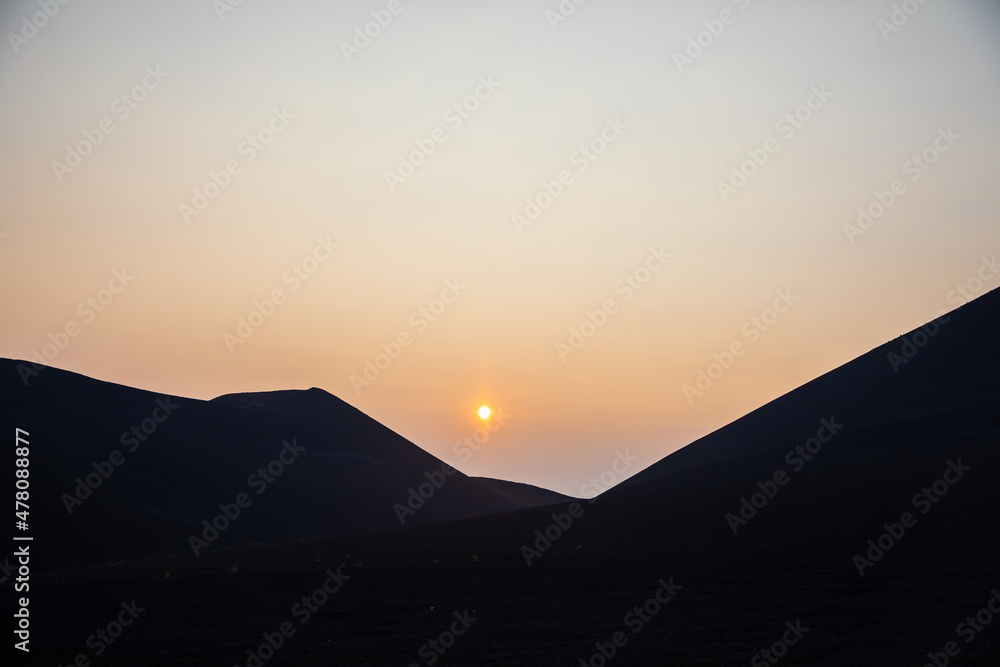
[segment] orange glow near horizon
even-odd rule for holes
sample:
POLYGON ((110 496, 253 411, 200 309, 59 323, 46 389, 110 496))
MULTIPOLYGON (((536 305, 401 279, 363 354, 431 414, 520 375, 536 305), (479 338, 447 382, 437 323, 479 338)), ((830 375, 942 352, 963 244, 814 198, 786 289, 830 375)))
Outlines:
MULTIPOLYGON (((1000 68, 999 9, 932 2, 887 41, 876 26, 888 9, 868 3, 731 3, 737 22, 681 72, 674 57, 717 11, 696 3, 589 3, 553 30, 537 2, 407 4, 395 23, 348 60, 339 46, 371 18, 369 7, 306 0, 299 3, 243 3, 221 23, 209 3, 129 3, 111 8, 70 5, 0 64, 5 123, 0 124, 0 300, 0 353, 151 391, 207 400, 223 393, 321 387, 467 473, 531 483, 570 494, 628 447, 642 468, 761 405, 1000 284, 999 276, 967 288, 1000 245, 996 220, 1000 105, 1000 68), (456 459, 455 444, 489 427, 489 445, 456 459), (914 181, 905 164, 934 147, 939 152, 914 181), (880 206, 884 212, 857 233, 844 229, 880 206)), ((28 3, 0 6, 0 24, 19 32, 28 3)))

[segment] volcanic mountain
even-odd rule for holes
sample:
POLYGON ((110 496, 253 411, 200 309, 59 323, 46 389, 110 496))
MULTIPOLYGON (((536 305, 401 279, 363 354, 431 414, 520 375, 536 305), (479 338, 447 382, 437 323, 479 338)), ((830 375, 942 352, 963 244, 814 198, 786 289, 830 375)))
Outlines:
POLYGON ((5 424, 28 431, 31 444, 32 524, 53 542, 40 561, 55 568, 110 559, 133 558, 256 543, 283 543, 307 538, 397 530, 409 526, 472 517, 569 500, 566 496, 527 485, 469 478, 336 397, 320 389, 233 394, 206 401, 167 396, 91 379, 74 373, 10 360, 0 360, 0 416, 5 424))
POLYGON ((24 388, 13 361, 2 365, 3 423, 31 431, 41 540, 32 547, 60 562, 147 549, 145 539, 170 556, 39 573, 32 582, 40 657, 69 662, 123 600, 137 600, 150 611, 104 654, 102 664, 255 664, 580 665, 996 665, 1000 642, 1000 537, 996 516, 1000 501, 1000 291, 994 291, 835 369, 670 455, 592 501, 570 501, 509 511, 514 504, 547 500, 455 474, 401 529, 392 507, 441 463, 320 390, 225 397, 209 402, 175 399, 180 408, 70 517, 59 498, 128 428, 149 415, 159 396, 47 369, 24 388), (247 474, 276 457, 289 438, 308 448, 282 475, 300 474, 292 484, 276 483, 224 535, 235 545, 262 538, 270 544, 229 549, 214 544, 197 558, 185 549, 186 532, 245 487, 247 474), (335 579, 341 583, 306 622, 296 618, 293 606, 335 579), (341 517, 345 503, 357 503, 359 520, 341 517), (346 493, 322 483, 329 475, 350 486, 346 493), (300 542, 296 537, 326 532, 328 536, 300 542), (275 636, 285 621, 294 633, 275 636), (263 498, 283 508, 265 510, 263 498))

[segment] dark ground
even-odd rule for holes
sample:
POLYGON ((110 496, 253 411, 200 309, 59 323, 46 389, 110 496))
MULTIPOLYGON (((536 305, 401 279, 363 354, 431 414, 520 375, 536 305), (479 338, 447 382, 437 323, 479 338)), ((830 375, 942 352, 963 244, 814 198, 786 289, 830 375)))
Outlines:
MULTIPOLYGON (((134 600, 147 610, 94 665, 245 665, 246 651, 288 619, 297 630, 268 665, 428 664, 418 656, 419 647, 449 628, 453 612, 469 610, 476 622, 437 663, 443 665, 577 664, 620 629, 629 637, 613 664, 748 665, 754 653, 781 638, 786 621, 801 621, 809 630, 780 662, 789 665, 923 665, 926 652, 940 650, 949 639, 962 642, 956 665, 997 665, 1000 617, 968 646, 955 633, 955 624, 983 607, 1000 580, 995 514, 975 510, 996 497, 959 488, 928 515, 861 579, 851 561, 865 540, 849 539, 744 539, 721 533, 712 537, 656 507, 630 520, 651 528, 641 543, 626 537, 631 525, 612 526, 599 501, 529 568, 518 550, 531 531, 518 526, 545 525, 544 516, 494 517, 477 527, 452 525, 423 528, 409 534, 224 552, 200 562, 166 559, 46 578, 34 589, 37 611, 32 664, 68 664, 100 624, 112 621, 121 602, 134 600), (338 569, 350 578, 305 626, 290 612, 292 604, 321 585, 327 568, 338 569), (655 594, 660 578, 684 587, 637 635, 623 625, 623 615, 655 594)), ((871 537, 877 536, 881 514, 871 520, 871 537)), ((802 519, 813 521, 807 508, 796 507, 802 519)), ((797 504, 790 487, 782 501, 797 504)))

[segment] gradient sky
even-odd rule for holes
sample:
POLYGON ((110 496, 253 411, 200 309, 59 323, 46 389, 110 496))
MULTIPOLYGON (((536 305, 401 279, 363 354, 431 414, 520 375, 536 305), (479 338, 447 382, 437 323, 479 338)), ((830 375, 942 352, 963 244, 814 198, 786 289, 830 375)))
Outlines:
POLYGON ((249 0, 221 16, 212 0, 179 2, 70 2, 32 31, 37 2, 5 2, 0 9, 0 211, 0 356, 28 359, 71 322, 81 329, 48 364, 139 388, 204 399, 230 392, 315 387, 327 389, 466 473, 530 482, 572 494, 627 449, 640 469, 741 415, 961 303, 954 291, 1000 250, 1000 130, 1000 13, 991 2, 927 2, 891 33, 892 1, 586 2, 564 21, 551 21, 559 0, 288 2, 249 0), (452 445, 481 425, 474 410, 484 402, 510 415, 480 451, 464 462, 452 445), (682 389, 735 341, 746 351, 704 394, 689 402, 682 389), (445 139, 415 172, 391 191, 384 176, 439 127, 445 139), (609 298, 617 308, 577 352, 561 360, 556 346, 609 298), (906 189, 868 231, 849 240, 845 228, 898 178, 906 189), (242 344, 230 346, 223 337, 277 288, 285 300, 242 344), (511 219, 564 170, 572 180, 533 223, 518 230, 511 219), (724 202, 717 185, 771 138, 779 148, 724 202), (403 332, 413 340, 360 394, 350 380, 403 332), (240 170, 202 212, 185 220, 180 209, 232 160, 240 170), (754 341, 743 326, 775 302, 776 290, 788 290, 799 299, 754 341), (401 11, 349 62, 341 46, 390 5, 401 11), (114 129, 68 174, 52 166, 103 123, 114 129), (652 246, 671 256, 630 299, 619 281, 645 264, 652 246), (914 181, 904 165, 950 127, 953 143, 914 181), (313 253, 319 237, 340 246, 299 287, 286 273, 313 253), (122 267, 135 278, 98 313, 78 305, 97 297, 122 267), (466 287, 425 329, 419 322, 450 279, 466 287), (609 121, 622 127, 602 155, 580 159, 579 147, 599 137, 609 121), (830 92, 791 133, 777 122, 808 102, 813 89, 830 92), (259 153, 244 141, 268 127, 276 111, 292 115, 259 153), (478 89, 483 98, 459 125, 447 112, 478 89), (702 53, 679 69, 675 56, 707 29, 702 53), (487 97, 481 78, 499 84, 487 97))

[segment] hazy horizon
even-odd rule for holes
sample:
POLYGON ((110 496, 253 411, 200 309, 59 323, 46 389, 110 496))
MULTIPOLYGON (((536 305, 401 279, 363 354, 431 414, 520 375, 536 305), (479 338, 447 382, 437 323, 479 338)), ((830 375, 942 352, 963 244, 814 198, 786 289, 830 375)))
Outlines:
POLYGON ((572 495, 628 449, 640 469, 780 395, 1000 285, 998 228, 1000 11, 986 2, 925 3, 901 22, 892 2, 794 3, 585 3, 560 22, 557 0, 471 6, 453 2, 243 3, 237 6, 206 0, 186 3, 70 3, 33 25, 38 2, 10 2, 0 8, 5 43, 0 60, 0 190, 5 204, 0 236, 3 303, 0 356, 28 360, 72 324, 79 330, 46 364, 141 389, 205 399, 228 393, 321 387, 468 474, 526 482, 572 495), (480 451, 464 462, 452 447, 482 425, 475 410, 484 403, 508 416, 480 451), (738 342, 743 352, 700 396, 684 390, 738 342), (355 30, 381 20, 365 47, 355 30), (858 207, 874 212, 866 229, 859 222, 858 207), (418 150, 412 173, 399 165, 418 150))

